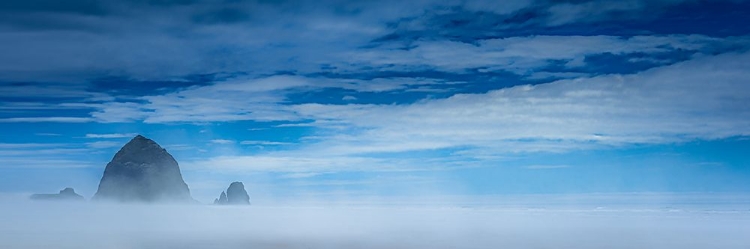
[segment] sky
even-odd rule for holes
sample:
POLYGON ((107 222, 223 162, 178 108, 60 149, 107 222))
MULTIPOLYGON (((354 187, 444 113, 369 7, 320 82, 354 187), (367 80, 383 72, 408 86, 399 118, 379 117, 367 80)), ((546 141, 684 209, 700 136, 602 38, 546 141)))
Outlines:
POLYGON ((233 181, 243 181, 253 201, 318 199, 399 198, 418 196, 490 196, 540 194, 649 193, 750 193, 750 25, 750 2, 737 0, 655 0, 594 1, 578 0, 442 1, 430 0, 402 1, 90 0, 4 0, 0 4, 0 131, 0 194, 54 193, 68 186, 87 197, 93 196, 105 166, 118 149, 138 133, 155 140, 176 158, 195 199, 208 203, 233 181))

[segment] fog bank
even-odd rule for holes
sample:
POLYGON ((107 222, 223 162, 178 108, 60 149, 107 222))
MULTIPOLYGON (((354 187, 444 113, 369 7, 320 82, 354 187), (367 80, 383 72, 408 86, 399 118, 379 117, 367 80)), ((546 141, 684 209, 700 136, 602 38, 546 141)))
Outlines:
POLYGON ((367 206, 295 206, 279 207, 261 206, 239 207, 196 205, 188 206, 148 205, 119 205, 95 203, 17 202, 1 201, 0 206, 0 248, 104 248, 120 249, 163 248, 583 248, 750 248, 750 241, 746 236, 750 231, 750 209, 698 209, 694 210, 631 208, 620 209, 608 208, 491 208, 367 206))

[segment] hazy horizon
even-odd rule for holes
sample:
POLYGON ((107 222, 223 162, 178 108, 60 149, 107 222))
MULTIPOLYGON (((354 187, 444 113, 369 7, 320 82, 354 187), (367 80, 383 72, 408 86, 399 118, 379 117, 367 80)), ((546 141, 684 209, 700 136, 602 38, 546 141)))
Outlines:
POLYGON ((409 207, 331 206, 306 207, 302 206, 240 206, 112 204, 72 202, 34 202, 26 203, 22 202, 0 202, 0 242, 3 248, 77 248, 86 247, 109 248, 320 248, 597 248, 747 248, 750 243, 745 237, 750 230, 746 224, 750 221, 750 209, 737 210, 675 209, 616 209, 600 208, 570 209, 553 207, 529 209, 487 208, 444 208, 432 206, 409 207))

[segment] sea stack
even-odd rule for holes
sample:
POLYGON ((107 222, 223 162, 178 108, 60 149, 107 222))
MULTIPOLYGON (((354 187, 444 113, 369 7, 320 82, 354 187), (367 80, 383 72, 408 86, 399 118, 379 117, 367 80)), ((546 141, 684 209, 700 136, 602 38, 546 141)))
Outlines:
POLYGON ((36 194, 29 196, 33 200, 45 200, 66 201, 83 201, 84 197, 76 193, 75 192, 73 188, 68 187, 62 190, 57 194, 36 194))
POLYGON ((224 205, 228 204, 227 196, 225 192, 223 190, 218 199, 215 199, 214 204, 219 205, 224 205))
POLYGON ((95 200, 109 200, 123 202, 193 202, 189 189, 182 177, 178 163, 167 151, 152 140, 138 134, 119 150, 107 165, 97 191, 93 198, 95 200))
POLYGON ((250 205, 249 196, 246 191, 242 182, 232 182, 226 192, 222 192, 219 198, 214 201, 214 204, 223 205, 250 205))

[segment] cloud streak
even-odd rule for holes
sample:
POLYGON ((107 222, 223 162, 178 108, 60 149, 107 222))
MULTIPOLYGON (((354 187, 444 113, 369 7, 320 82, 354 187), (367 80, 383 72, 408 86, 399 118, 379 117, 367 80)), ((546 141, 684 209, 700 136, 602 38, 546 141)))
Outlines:
POLYGON ((113 138, 129 138, 133 137, 137 135, 136 133, 111 133, 109 134, 86 134, 85 137, 88 138, 102 138, 106 139, 113 138))
POLYGON ((746 105, 750 91, 744 82, 750 77, 746 63, 750 55, 745 53, 703 57, 695 60, 650 70, 632 75, 609 75, 571 80, 565 80, 534 86, 520 86, 492 91, 485 94, 459 94, 446 99, 428 100, 410 105, 335 105, 305 104, 294 107, 303 117, 358 129, 359 133, 333 136, 319 146, 335 153, 395 152, 467 146, 488 149, 498 152, 553 150, 555 144, 565 150, 592 145, 605 146, 646 143, 668 143, 696 139, 716 139, 750 134, 746 105))
POLYGON ((224 145, 233 144, 236 142, 232 140, 222 139, 214 139, 210 141, 211 143, 216 144, 224 145))
POLYGON ((695 51, 717 46, 726 41, 699 35, 675 35, 671 36, 641 36, 625 37, 603 36, 535 36, 477 40, 470 42, 446 41, 418 41, 413 43, 411 48, 399 50, 388 50, 374 49, 367 51, 354 51, 346 56, 366 65, 397 67, 401 70, 416 69, 427 67, 443 71, 456 72, 473 69, 479 69, 483 71, 508 71, 523 75, 538 69, 542 69, 556 62, 563 62, 567 68, 583 67, 587 56, 603 54, 623 55, 633 53, 643 53, 647 54, 664 53, 679 50, 695 51))
MULTIPOLYGON (((299 173, 337 171, 417 170, 443 164, 449 167, 474 167, 478 160, 495 160, 485 156, 524 152, 562 152, 574 150, 616 147, 638 144, 662 144, 704 139, 715 139, 750 135, 750 115, 744 107, 750 101, 746 84, 750 70, 744 62, 750 60, 749 53, 729 53, 713 56, 699 56, 692 60, 660 67, 629 75, 606 75, 557 81, 545 84, 516 86, 477 94, 458 94, 442 99, 426 99, 410 104, 351 104, 287 103, 286 94, 298 88, 308 89, 315 86, 315 79, 282 76, 246 81, 230 81, 208 86, 196 87, 163 95, 141 97, 146 102, 102 103, 92 116, 103 121, 141 120, 148 123, 194 122, 215 122, 245 120, 266 121, 301 121, 305 127, 315 128, 313 136, 288 153, 263 154, 256 156, 223 156, 188 162, 200 168, 214 168, 218 170, 250 170, 299 173), (428 163, 391 158, 390 154, 414 151, 443 151, 437 162, 428 163)), ((239 145, 286 145, 286 143, 257 140, 244 140, 239 145)), ((215 138, 211 143, 232 146, 238 142, 215 138)), ((293 123, 276 125, 280 128, 300 126, 293 123)))

